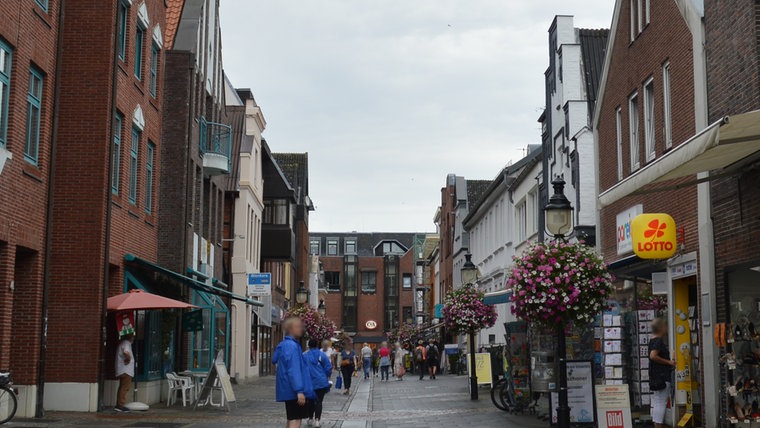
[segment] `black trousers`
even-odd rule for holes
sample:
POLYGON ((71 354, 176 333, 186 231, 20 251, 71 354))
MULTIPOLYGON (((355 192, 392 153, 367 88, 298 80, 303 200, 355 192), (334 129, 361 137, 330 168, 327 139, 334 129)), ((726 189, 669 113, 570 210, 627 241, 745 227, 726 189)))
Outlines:
POLYGON ((350 366, 345 366, 341 367, 341 371, 343 379, 344 389, 348 390, 351 386, 353 373, 355 369, 353 365, 348 365, 350 366))
POLYGON ((422 380, 425 374, 426 370, 426 364, 423 360, 423 362, 418 362, 417 365, 419 372, 419 379, 422 380))
POLYGON ((317 396, 316 400, 309 400, 309 419, 313 419, 320 420, 322 415, 323 407, 323 400, 325 396, 329 391, 330 387, 326 388, 320 389, 315 390, 317 396))

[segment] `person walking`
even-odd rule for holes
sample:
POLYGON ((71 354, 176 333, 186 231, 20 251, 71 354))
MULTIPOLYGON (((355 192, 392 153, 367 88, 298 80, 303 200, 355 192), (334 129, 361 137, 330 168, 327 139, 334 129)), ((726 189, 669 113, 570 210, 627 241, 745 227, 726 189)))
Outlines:
POLYGON ((656 428, 661 428, 665 427, 664 422, 668 399, 670 395, 670 384, 672 371, 676 364, 671 358, 667 343, 667 324, 662 318, 656 318, 652 323, 652 338, 649 342, 648 347, 650 363, 649 380, 650 389, 653 393, 651 399, 651 412, 652 420, 656 428))
POLYGON ((398 381, 402 381, 406 371, 405 363, 405 359, 407 352, 402 346, 400 342, 396 342, 395 347, 393 354, 393 368, 394 374, 398 381))
POLYGON ((308 341, 309 350, 304 353, 316 397, 316 399, 309 401, 307 426, 321 427, 321 421, 320 423, 323 407, 323 400, 325 396, 329 391, 331 387, 329 380, 332 372, 332 364, 329 358, 323 351, 319 349, 319 340, 312 339, 308 341))
POLYGON ((439 350, 434 340, 431 340, 426 348, 426 361, 429 373, 429 378, 432 380, 436 379, 440 356, 439 350))
MULTIPOLYGON (((330 362, 332 367, 337 367, 336 356, 336 351, 333 349, 331 340, 327 339, 322 341, 322 351, 328 358, 330 362)), ((332 377, 328 376, 328 380, 332 377)))
POLYGON ((117 349, 115 369, 116 367, 116 376, 119 380, 119 385, 117 395, 117 401, 115 410, 121 412, 127 412, 130 410, 125 406, 127 402, 127 396, 132 386, 132 380, 134 376, 134 370, 135 364, 132 349, 132 344, 134 340, 134 334, 128 334, 123 336, 121 341, 117 349))
POLYGON ((347 344, 338 355, 338 359, 344 386, 344 395, 349 395, 352 382, 352 377, 357 365, 357 357, 350 344, 347 344))
POLYGON ((390 355, 390 351, 387 342, 382 342, 381 346, 378 352, 379 362, 379 366, 381 374, 381 381, 389 382, 389 372, 391 364, 390 355))
POLYGON ((372 372, 374 377, 378 376, 379 365, 380 359, 379 354, 379 350, 374 348, 372 356, 372 372))
POLYGON ((303 334, 304 328, 301 319, 296 317, 289 317, 283 323, 283 329, 286 335, 273 352, 272 363, 276 368, 276 401, 285 403, 287 423, 286 428, 300 428, 302 419, 308 417, 308 400, 316 399, 309 368, 298 341, 303 334))
POLYGON ((370 372, 372 365, 372 350, 369 346, 369 344, 365 342, 362 348, 361 347, 362 366, 364 374, 364 379, 370 379, 370 372))
POLYGON ((419 379, 420 381, 424 380, 425 369, 426 365, 426 348, 423 340, 419 340, 418 345, 415 349, 414 354, 414 360, 416 365, 419 372, 419 379))

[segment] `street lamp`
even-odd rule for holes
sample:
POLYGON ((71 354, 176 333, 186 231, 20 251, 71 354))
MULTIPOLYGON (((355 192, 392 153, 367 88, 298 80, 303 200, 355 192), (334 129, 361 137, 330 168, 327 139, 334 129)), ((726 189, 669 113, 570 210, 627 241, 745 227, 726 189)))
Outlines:
MULTIPOLYGON (((545 208, 545 221, 547 232, 557 239, 563 239, 573 231, 573 209, 571 204, 564 193, 565 181, 557 176, 552 182, 554 192, 545 208)), ((566 327, 564 322, 559 322, 557 326, 558 349, 557 354, 559 361, 559 384, 557 414, 558 428, 570 428, 570 409, 568 401, 566 341, 565 333, 566 327)))
MULTIPOLYGON (((475 343, 475 337, 474 330, 469 330, 469 336, 470 360, 470 388, 471 400, 478 400, 478 389, 476 370, 475 343)), ((472 285, 477 281, 478 269, 471 259, 472 255, 468 252, 465 256, 466 260, 461 269, 461 277, 463 285, 472 285)))
POLYGON ((299 287, 295 294, 296 301, 299 305, 303 305, 307 303, 309 295, 309 291, 305 288, 304 281, 300 281, 299 283, 299 287))
POLYGON ((322 316, 325 316, 326 312, 326 308, 324 299, 321 299, 317 309, 318 313, 322 316))

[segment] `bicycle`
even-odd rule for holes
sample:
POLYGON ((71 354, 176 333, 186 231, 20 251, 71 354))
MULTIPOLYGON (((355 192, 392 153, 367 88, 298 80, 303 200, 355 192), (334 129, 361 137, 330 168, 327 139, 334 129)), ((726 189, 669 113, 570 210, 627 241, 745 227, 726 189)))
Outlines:
POLYGON ((17 393, 13 386, 10 372, 0 372, 0 425, 9 421, 14 417, 17 410, 17 393))

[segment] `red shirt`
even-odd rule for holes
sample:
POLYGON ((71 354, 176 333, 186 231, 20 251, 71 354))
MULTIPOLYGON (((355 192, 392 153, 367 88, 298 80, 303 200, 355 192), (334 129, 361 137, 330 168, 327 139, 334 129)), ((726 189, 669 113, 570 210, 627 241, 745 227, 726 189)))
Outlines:
POLYGON ((379 356, 382 357, 389 357, 390 355, 390 350, 386 347, 382 347, 379 351, 379 356))

